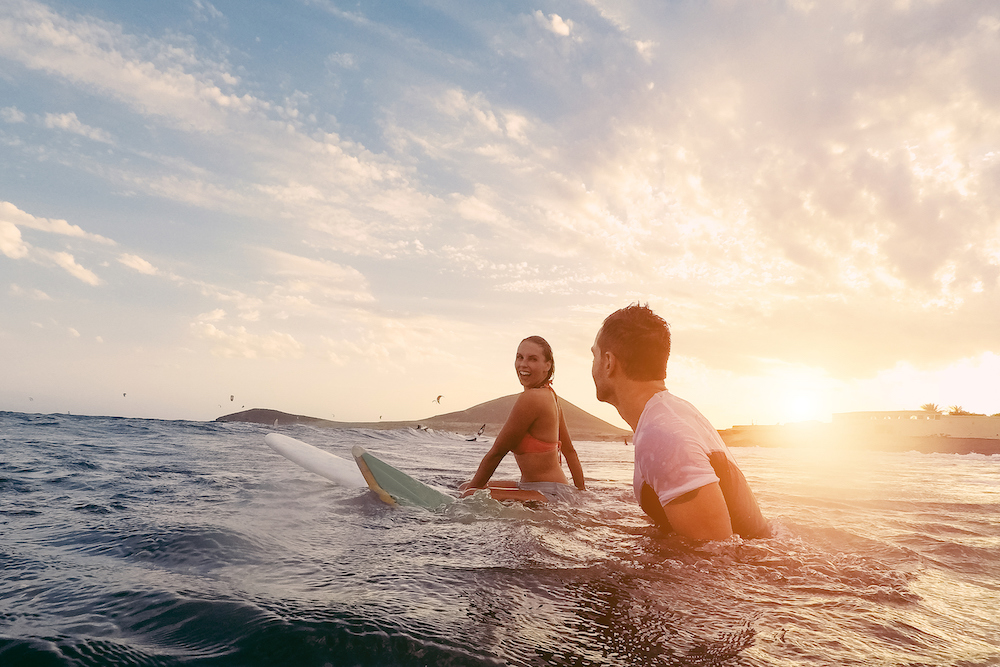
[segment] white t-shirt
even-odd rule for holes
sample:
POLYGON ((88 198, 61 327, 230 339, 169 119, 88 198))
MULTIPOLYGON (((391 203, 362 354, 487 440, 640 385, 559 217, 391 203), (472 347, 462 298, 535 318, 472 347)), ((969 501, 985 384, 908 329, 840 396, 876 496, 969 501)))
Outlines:
POLYGON ((651 486, 663 506, 684 494, 709 484, 720 481, 710 462, 709 454, 714 451, 723 452, 731 460, 728 449, 711 423, 690 403, 674 396, 665 390, 654 395, 646 404, 638 422, 634 437, 634 493, 638 501, 644 483, 651 486))

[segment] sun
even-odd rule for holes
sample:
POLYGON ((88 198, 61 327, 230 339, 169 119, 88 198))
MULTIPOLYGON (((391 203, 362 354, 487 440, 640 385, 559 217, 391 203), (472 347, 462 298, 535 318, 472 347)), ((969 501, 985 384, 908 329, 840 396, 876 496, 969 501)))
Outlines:
POLYGON ((786 397, 782 411, 785 423, 793 423, 820 419, 820 412, 816 396, 807 392, 797 392, 786 397))

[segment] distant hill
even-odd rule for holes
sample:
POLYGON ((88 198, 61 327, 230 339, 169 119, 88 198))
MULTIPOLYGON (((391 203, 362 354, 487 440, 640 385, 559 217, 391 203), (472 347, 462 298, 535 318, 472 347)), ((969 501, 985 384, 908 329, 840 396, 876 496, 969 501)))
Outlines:
MULTIPOLYGON (((349 428, 392 429, 425 427, 464 434, 474 434, 485 424, 484 436, 496 436, 506 419, 519 395, 515 394, 485 402, 464 410, 410 421, 342 422, 286 413, 271 409, 251 409, 219 417, 216 421, 233 422, 246 422, 273 425, 307 424, 325 428, 349 428)), ((596 417, 560 397, 559 404, 563 411, 571 436, 574 440, 589 441, 620 440, 624 437, 631 441, 632 432, 612 425, 596 417)))

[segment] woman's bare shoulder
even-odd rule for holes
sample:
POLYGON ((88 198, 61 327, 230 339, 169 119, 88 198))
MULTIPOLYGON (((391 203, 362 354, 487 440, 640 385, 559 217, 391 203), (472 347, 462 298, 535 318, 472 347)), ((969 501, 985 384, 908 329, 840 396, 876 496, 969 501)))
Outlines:
POLYGON ((549 407, 553 404, 552 393, 550 389, 546 387, 530 388, 523 391, 516 401, 515 406, 524 409, 541 409, 549 407))

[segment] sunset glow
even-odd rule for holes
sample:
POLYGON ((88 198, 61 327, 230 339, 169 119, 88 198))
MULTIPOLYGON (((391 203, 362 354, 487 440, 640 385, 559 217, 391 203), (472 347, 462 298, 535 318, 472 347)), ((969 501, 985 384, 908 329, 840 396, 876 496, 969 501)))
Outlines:
POLYGON ((140 13, 129 3, 8 1, 0 9, 0 246, 0 410, 207 419, 247 406, 349 420, 414 419, 458 409, 520 390, 510 365, 519 340, 530 334, 546 336, 556 352, 556 391, 580 407, 620 425, 616 412, 595 400, 588 351, 604 315, 633 301, 647 302, 672 324, 675 343, 667 386, 696 403, 717 426, 824 419, 841 411, 911 409, 929 401, 991 414, 1000 410, 1000 107, 994 71, 1000 55, 1000 13, 989 3, 621 3, 376 5, 322 1, 270 3, 248 13, 240 3, 167 1, 140 13))

